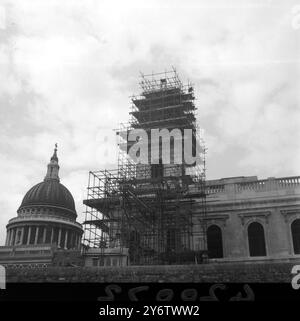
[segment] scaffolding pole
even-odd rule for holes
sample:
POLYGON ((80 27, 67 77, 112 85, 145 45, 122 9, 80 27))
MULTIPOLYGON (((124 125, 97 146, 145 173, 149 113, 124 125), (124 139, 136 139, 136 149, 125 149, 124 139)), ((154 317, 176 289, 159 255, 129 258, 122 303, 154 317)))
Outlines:
MULTIPOLYGON (((131 97, 131 121, 127 124, 122 124, 117 131, 119 142, 118 170, 90 172, 87 199, 83 202, 86 206, 84 241, 87 247, 101 248, 104 257, 106 248, 118 247, 121 254, 124 248, 128 249, 130 264, 135 265, 162 264, 176 264, 199 263, 201 259, 199 253, 206 251, 206 203, 205 180, 205 152, 204 143, 198 138, 196 116, 196 108, 194 104, 194 89, 192 84, 183 85, 179 78, 175 69, 169 72, 147 75, 142 74, 140 83, 141 91, 140 95, 131 97), (143 129, 150 135, 152 129, 165 129, 171 130, 177 128, 181 130, 192 129, 193 151, 201 153, 202 163, 188 164, 184 162, 180 164, 174 164, 175 152, 173 147, 173 163, 143 164, 137 163, 128 156, 128 149, 132 143, 128 140, 128 136, 131 131, 137 129, 143 129), (201 238, 199 249, 195 247, 195 237, 201 238), (195 147, 198 143, 202 146, 199 150, 195 147)), ((151 146, 147 140, 147 147, 151 146)), ((152 156, 150 150, 149 161, 152 156)))

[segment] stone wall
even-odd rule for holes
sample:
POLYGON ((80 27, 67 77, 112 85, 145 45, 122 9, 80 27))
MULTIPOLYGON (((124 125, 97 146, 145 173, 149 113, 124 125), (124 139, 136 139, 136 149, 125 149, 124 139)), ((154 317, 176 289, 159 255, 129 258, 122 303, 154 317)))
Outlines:
POLYGON ((105 282, 109 283, 118 282, 207 282, 211 283, 240 282, 246 283, 255 282, 283 282, 290 283, 292 278, 291 269, 297 263, 287 263, 217 263, 197 265, 167 266, 139 266, 117 267, 85 267, 79 268, 67 267, 29 268, 11 268, 7 269, 7 281, 12 283, 17 282, 105 282))
MULTIPOLYGON (((291 229, 292 222, 300 218, 300 177, 274 178, 270 178, 263 180, 257 180, 257 177, 237 177, 233 178, 223 179, 206 182, 208 193, 206 201, 206 228, 215 225, 220 228, 222 236, 222 247, 224 259, 241 260, 248 260, 250 257, 248 234, 248 228, 251 223, 255 222, 260 223, 264 231, 266 254, 266 258, 270 260, 293 258, 299 258, 299 253, 295 253, 291 229)), ((194 240, 193 242, 198 250, 200 241, 198 237, 202 222, 200 220, 201 206, 200 199, 194 206, 194 240)))

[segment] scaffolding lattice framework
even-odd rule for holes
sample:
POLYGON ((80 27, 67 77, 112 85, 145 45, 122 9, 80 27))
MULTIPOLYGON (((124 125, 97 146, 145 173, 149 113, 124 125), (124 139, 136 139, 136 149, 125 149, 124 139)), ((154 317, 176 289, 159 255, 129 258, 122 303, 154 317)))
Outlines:
POLYGON ((205 183, 205 150, 203 141, 199 137, 198 128, 196 122, 196 108, 194 104, 194 91, 193 84, 183 85, 180 80, 175 69, 169 72, 141 76, 140 86, 142 91, 140 96, 132 96, 131 118, 128 124, 121 124, 117 132, 119 139, 119 147, 118 166, 117 170, 90 172, 87 199, 83 202, 86 205, 84 243, 90 247, 100 248, 104 257, 106 248, 116 247, 122 253, 125 248, 129 250, 130 264, 165 264, 193 262, 197 261, 197 253, 206 251, 206 206, 205 183), (181 129, 192 129, 195 137, 194 150, 197 143, 201 145, 200 151, 202 159, 202 164, 137 164, 128 154, 128 150, 132 145, 127 138, 131 130, 140 129, 146 130, 149 135, 152 128, 181 129), (201 239, 201 245, 196 249, 194 242, 196 237, 201 239), (196 215, 194 205, 198 205, 196 215))

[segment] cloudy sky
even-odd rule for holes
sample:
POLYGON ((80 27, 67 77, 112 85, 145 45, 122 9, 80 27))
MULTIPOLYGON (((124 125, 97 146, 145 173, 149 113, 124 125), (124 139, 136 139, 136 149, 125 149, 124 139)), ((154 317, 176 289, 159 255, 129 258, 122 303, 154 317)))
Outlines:
POLYGON ((108 142, 115 139, 113 129, 118 127, 118 122, 127 122, 130 103, 129 96, 138 92, 139 72, 149 73, 167 70, 175 66, 183 80, 191 80, 195 85, 200 126, 205 130, 205 139, 208 150, 207 165, 207 175, 208 179, 245 175, 256 175, 260 178, 300 175, 300 106, 299 73, 300 1, 281 0, 215 1, 211 0, 109 1, 0 0, 0 179, 0 245, 5 241, 5 223, 14 216, 23 196, 29 188, 43 179, 55 142, 59 144, 60 175, 62 183, 70 189, 75 198, 80 223, 83 219, 82 200, 86 194, 88 171, 112 166, 115 161, 115 153, 108 142))

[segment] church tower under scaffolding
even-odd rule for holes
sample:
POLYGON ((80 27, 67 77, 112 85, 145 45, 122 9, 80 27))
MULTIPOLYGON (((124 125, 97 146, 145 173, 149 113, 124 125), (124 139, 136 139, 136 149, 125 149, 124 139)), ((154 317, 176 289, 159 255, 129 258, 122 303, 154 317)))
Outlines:
POLYGON ((202 259, 202 254, 206 252, 206 236, 205 153, 205 148, 197 126, 194 87, 189 83, 185 86, 180 80, 175 69, 171 71, 148 75, 141 75, 140 88, 140 95, 131 97, 130 120, 128 124, 122 124, 116 133, 119 139, 118 169, 114 170, 103 170, 89 173, 89 181, 87 199, 83 201, 86 206, 84 241, 87 251, 98 253, 98 261, 95 265, 106 265, 106 261, 118 257, 114 265, 127 265, 176 264, 199 263, 202 259), (191 150, 188 161, 185 151, 191 150))

